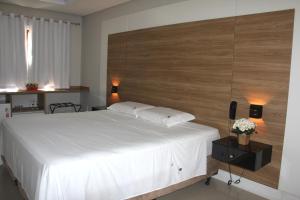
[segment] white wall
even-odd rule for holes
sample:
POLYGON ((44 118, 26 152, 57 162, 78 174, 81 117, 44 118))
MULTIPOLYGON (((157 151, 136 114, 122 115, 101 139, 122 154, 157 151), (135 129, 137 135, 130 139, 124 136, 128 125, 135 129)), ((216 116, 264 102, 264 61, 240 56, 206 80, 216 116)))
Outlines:
POLYGON ((20 14, 27 16, 32 16, 48 18, 52 18, 56 20, 65 20, 76 23, 81 23, 82 19, 82 17, 80 16, 51 11, 39 9, 37 9, 25 7, 9 4, 4 3, 0 3, 0 10, 2 11, 15 13, 20 14))
MULTIPOLYGON (((70 85, 77 86, 81 85, 81 43, 82 45, 81 38, 82 40, 81 31, 81 25, 71 25, 71 51, 70 55, 71 59, 70 76, 70 85)), ((0 3, 0 11, 4 12, 5 13, 12 13, 21 14, 27 16, 34 16, 38 17, 51 18, 57 20, 65 20, 76 23, 81 23, 82 21, 82 17, 80 16, 72 15, 56 12, 38 9, 29 8, 20 6, 13 5, 2 3, 0 3)))
MULTIPOLYGON (((83 43, 85 46, 85 51, 89 56, 83 55, 84 59, 91 59, 95 61, 91 63, 83 62, 83 70, 89 69, 83 77, 83 82, 89 83, 93 81, 86 78, 93 73, 98 73, 94 87, 97 94, 95 95, 98 102, 103 105, 105 104, 106 86, 107 54, 107 40, 108 34, 150 27, 200 20, 264 12, 295 8, 295 21, 292 60, 287 118, 281 171, 280 175, 279 190, 276 190, 245 179, 238 186, 256 193, 270 199, 300 199, 300 192, 299 188, 300 176, 300 160, 298 154, 300 151, 300 135, 298 132, 297 120, 300 119, 300 106, 298 105, 300 101, 300 87, 300 80, 298 77, 300 74, 300 60, 295 56, 300 54, 300 0, 202 0, 170 1, 168 2, 160 0, 155 2, 162 2, 162 6, 149 6, 148 9, 146 1, 140 0, 119 6, 101 13, 97 13, 84 17, 84 24, 86 25, 83 29, 84 33, 92 31, 93 37, 89 38, 84 37, 83 43), (128 4, 134 9, 128 9, 128 4), (143 2, 146 6, 141 6, 143 2)), ((221 180, 228 180, 227 173, 221 171, 217 178, 221 180)))
POLYGON ((100 67, 100 23, 97 23, 101 20, 96 16, 83 21, 83 32, 82 55, 82 73, 81 75, 82 85, 90 87, 90 93, 88 101, 87 99, 88 104, 93 105, 97 105, 101 104, 99 86, 100 88, 100 78, 99 73, 100 67))

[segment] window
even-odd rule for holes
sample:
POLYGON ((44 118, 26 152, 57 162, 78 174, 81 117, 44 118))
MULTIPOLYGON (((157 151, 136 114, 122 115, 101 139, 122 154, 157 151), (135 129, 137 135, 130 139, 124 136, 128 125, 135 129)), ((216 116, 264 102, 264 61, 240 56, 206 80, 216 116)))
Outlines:
POLYGON ((32 66, 32 27, 27 25, 26 27, 25 25, 25 54, 26 58, 27 72, 28 73, 32 66))
POLYGON ((56 21, 52 19, 36 18, 34 17, 28 18, 12 15, 2 15, 0 12, 0 46, 5 47, 0 49, 0 87, 1 91, 11 89, 24 89, 27 83, 37 83, 40 89, 69 88, 70 54, 70 41, 71 35, 70 22, 56 21))

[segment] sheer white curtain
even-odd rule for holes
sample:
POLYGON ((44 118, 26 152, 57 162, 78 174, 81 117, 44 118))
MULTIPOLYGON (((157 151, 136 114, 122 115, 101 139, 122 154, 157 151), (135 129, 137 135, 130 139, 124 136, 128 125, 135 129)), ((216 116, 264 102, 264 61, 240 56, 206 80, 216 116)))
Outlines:
POLYGON ((24 88, 27 80, 27 67, 25 55, 25 33, 24 26, 25 20, 24 16, 17 17, 13 14, 8 15, 10 16, 5 15, 0 12, 0 89, 15 88, 24 88))
POLYGON ((57 88, 69 88, 70 60, 70 23, 66 23, 62 21, 56 22, 52 19, 48 20, 32 18, 29 22, 29 27, 31 27, 32 37, 32 63, 29 67, 28 72, 28 80, 31 82, 37 82, 41 88, 42 87, 53 84, 57 88))

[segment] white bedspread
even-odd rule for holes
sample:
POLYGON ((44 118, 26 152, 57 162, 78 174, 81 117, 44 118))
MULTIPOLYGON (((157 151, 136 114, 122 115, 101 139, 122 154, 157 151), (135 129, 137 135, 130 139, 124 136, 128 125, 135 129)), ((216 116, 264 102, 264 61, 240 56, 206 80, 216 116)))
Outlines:
POLYGON ((162 127, 111 111, 94 111, 96 112, 68 113, 49 115, 35 115, 17 116, 4 121, 2 129, 3 144, 2 153, 5 157, 14 174, 19 179, 30 200, 76 200, 125 199, 166 187, 193 177, 206 174, 206 159, 211 150, 211 141, 219 137, 218 130, 213 128, 193 123, 186 123, 182 125, 169 128, 162 127))

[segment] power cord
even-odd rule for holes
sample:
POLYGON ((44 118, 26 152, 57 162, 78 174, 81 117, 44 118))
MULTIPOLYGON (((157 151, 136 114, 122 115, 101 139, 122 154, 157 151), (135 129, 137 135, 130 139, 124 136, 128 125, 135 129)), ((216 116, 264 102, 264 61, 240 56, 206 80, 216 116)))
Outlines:
MULTIPOLYGON (((230 159, 234 157, 230 157, 232 156, 230 153, 230 145, 227 145, 227 154, 228 158, 227 156, 228 169, 230 178, 227 183, 229 186, 233 183, 235 184, 239 184, 241 182, 241 178, 243 177, 245 170, 244 168, 240 174, 239 178, 237 180, 233 180, 232 176, 232 172, 231 168, 230 159)), ((230 129, 231 125, 231 121, 229 118, 228 123, 229 123, 228 128, 229 129, 228 132, 230 136, 231 127, 230 129)))
POLYGON ((228 166, 230 178, 227 183, 229 185, 233 184, 231 183, 238 184, 241 182, 241 178, 243 177, 245 170, 246 169, 243 169, 238 179, 234 181, 232 177, 231 166, 229 162, 228 165, 228 166))

